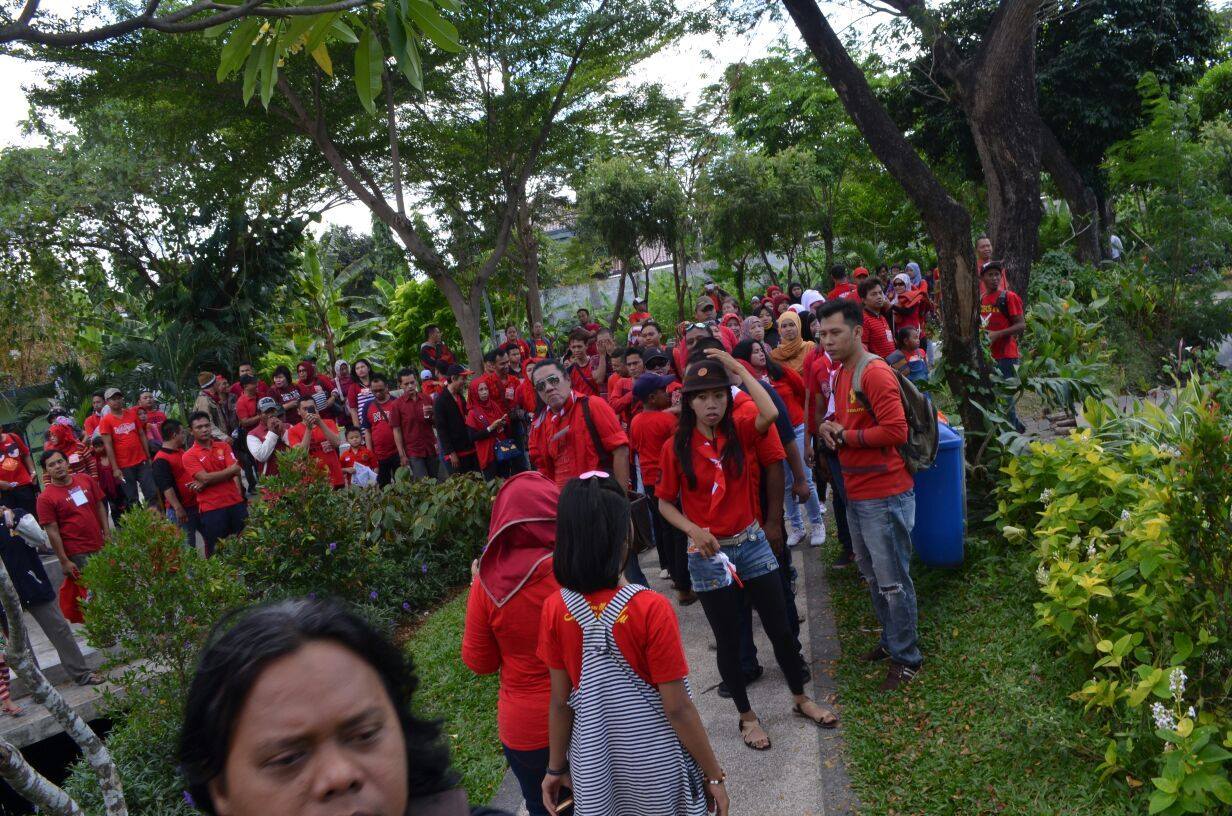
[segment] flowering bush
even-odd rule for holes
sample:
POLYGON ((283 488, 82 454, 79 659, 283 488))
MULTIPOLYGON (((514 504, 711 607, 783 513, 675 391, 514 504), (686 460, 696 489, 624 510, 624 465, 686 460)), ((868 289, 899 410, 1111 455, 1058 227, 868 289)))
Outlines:
POLYGON ((1089 400, 1085 414, 1094 426, 1052 443, 1036 443, 1002 469, 1009 479, 1000 494, 997 518, 1010 542, 1033 540, 1042 600, 1035 605, 1039 627, 1073 656, 1090 666, 1090 678, 1071 695, 1104 723, 1103 775, 1152 776, 1151 813, 1207 812, 1232 802, 1232 786, 1225 763, 1232 755, 1232 678, 1228 658, 1232 632, 1228 616, 1232 603, 1232 414, 1196 379, 1180 390, 1169 410, 1147 405, 1128 418, 1089 400))

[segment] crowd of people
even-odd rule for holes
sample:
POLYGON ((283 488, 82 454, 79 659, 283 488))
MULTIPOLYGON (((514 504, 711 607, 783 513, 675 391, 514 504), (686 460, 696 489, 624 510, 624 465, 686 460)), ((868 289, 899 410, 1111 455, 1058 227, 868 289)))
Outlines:
MULTIPOLYGON (((745 307, 709 281, 694 302, 693 320, 664 328, 637 299, 621 339, 580 308, 567 335, 551 339, 537 322, 526 337, 510 324, 475 372, 462 364, 434 325, 426 327, 417 368, 402 368, 392 380, 365 360, 337 361, 326 375, 310 360, 275 369, 268 384, 245 362, 233 384, 220 372, 201 372, 194 409, 183 423, 167 416, 147 390, 131 405, 118 387, 100 391, 81 429, 66 411, 53 410, 41 462, 47 480, 40 491, 31 454, 15 434, 2 437, 0 505, 36 515, 69 578, 102 546, 114 518, 143 501, 183 527, 190 547, 200 535, 207 555, 245 524, 248 495, 277 468, 279 451, 302 448, 335 488, 388 485, 402 469, 413 479, 439 479, 466 472, 505 481, 494 506, 489 543, 474 568, 462 657, 477 673, 501 672, 500 737, 531 814, 557 813, 567 799, 581 813, 602 812, 613 800, 635 803, 623 812, 701 814, 709 806, 727 812, 724 777, 689 695, 684 650, 670 599, 650 590, 636 551, 650 548, 681 609, 698 603, 714 636, 721 694, 738 710, 738 736, 751 750, 771 750, 773 741, 750 704, 747 687, 763 675, 753 636, 754 610, 770 643, 797 716, 824 729, 837 725, 836 713, 806 695, 810 672, 800 643, 792 549, 826 542, 825 514, 832 510, 842 549, 832 568, 857 565, 882 631, 863 659, 887 665, 879 689, 891 693, 912 680, 924 661, 917 641, 915 592, 909 568, 915 510, 912 476, 900 452, 908 433, 899 380, 926 381, 934 356, 928 328, 940 300, 933 275, 908 262, 901 267, 830 269, 827 292, 798 283, 768 287, 745 307)), ((1001 372, 1013 377, 1024 320, 1021 298, 1004 286, 1003 269, 983 237, 979 243, 982 287, 981 320, 1001 372)))

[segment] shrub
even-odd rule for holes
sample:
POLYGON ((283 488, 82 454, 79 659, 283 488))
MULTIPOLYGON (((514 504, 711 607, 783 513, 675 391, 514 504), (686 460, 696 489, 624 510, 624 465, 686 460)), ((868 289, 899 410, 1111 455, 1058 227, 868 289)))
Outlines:
POLYGON ((1105 777, 1120 773, 1152 779, 1151 813, 1207 812, 1232 802, 1232 788, 1224 762, 1232 756, 1232 705, 1228 650, 1232 643, 1227 611, 1232 600, 1232 455, 1228 442, 1232 419, 1227 405, 1211 398, 1217 391, 1195 379, 1179 390, 1168 410, 1147 404, 1128 416, 1089 400, 1086 413, 1093 427, 1051 443, 1033 443, 1025 455, 1008 462, 996 516, 1010 542, 1032 540, 1043 599, 1035 605, 1038 625, 1059 646, 1090 669, 1089 680, 1071 695, 1097 718, 1107 739, 1099 769, 1105 777))

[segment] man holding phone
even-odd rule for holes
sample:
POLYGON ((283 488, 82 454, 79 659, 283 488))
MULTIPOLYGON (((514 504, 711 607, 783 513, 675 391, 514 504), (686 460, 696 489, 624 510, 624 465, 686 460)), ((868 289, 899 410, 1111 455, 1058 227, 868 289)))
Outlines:
POLYGON ((310 397, 300 400, 299 407, 301 421, 290 428, 287 432, 287 443, 290 447, 303 449, 324 468, 334 489, 340 489, 345 486, 345 478, 338 452, 341 441, 336 423, 332 420, 322 418, 319 414, 314 400, 310 397))

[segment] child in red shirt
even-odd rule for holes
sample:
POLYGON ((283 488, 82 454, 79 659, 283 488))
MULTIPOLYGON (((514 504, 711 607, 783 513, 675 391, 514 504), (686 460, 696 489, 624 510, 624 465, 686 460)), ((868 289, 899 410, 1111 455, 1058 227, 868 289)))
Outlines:
POLYGON ((378 466, 377 460, 371 449, 364 445, 362 434, 358 428, 351 428, 346 430, 346 439, 349 447, 339 455, 343 471, 346 475, 348 484, 352 483, 357 464, 361 464, 371 469, 376 470, 378 466))
POLYGON ((624 488, 612 476, 595 472, 566 483, 559 500, 553 572, 562 589, 544 601, 537 651, 551 675, 550 721, 569 723, 567 729, 551 728, 548 766, 543 799, 549 812, 556 812, 563 785, 591 793, 591 805, 622 813, 622 792, 645 790, 638 800, 645 812, 670 815, 700 812, 702 796, 725 814, 728 804, 722 772, 686 687, 688 668, 676 616, 667 599, 641 586, 624 582, 624 562, 632 556, 629 544, 630 508, 624 488), (617 708, 627 731, 637 731, 640 751, 635 757, 609 741, 612 731, 600 725, 617 708), (583 643, 593 636, 610 637, 617 647, 612 652, 583 654, 583 643), (644 784, 647 772, 654 774, 654 785, 644 784), (649 756, 654 758, 652 771, 643 764, 649 756), (604 761, 583 761, 582 757, 604 757, 604 761), (596 626, 608 631, 607 636, 595 631, 596 626))
POLYGON ((660 458, 662 472, 656 493, 662 516, 689 537, 689 573, 717 642, 717 666, 740 714, 740 733, 748 747, 766 751, 771 744, 748 700, 745 677, 740 665, 741 621, 746 598, 757 611, 794 698, 793 712, 827 728, 837 726, 837 717, 804 695, 804 662, 787 620, 786 600, 777 561, 759 521, 758 466, 767 467, 767 480, 786 458, 778 433, 770 433, 778 413, 773 400, 751 372, 727 352, 707 348, 708 358, 690 364, 683 380, 680 424, 673 439, 664 444, 660 458), (731 374, 739 378, 755 410, 734 411, 731 374))

